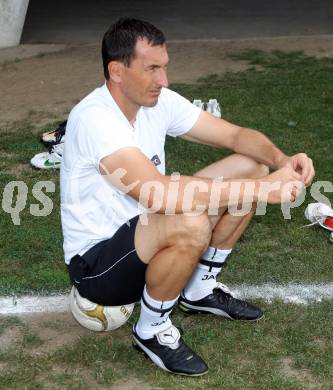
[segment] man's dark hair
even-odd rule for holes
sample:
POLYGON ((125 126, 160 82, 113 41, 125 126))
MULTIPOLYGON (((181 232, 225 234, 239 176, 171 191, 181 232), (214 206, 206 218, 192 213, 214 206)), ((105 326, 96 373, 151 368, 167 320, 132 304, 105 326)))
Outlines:
POLYGON ((121 18, 111 26, 104 35, 102 42, 102 54, 104 74, 106 79, 109 80, 108 64, 113 60, 123 62, 126 66, 130 65, 131 61, 135 56, 135 47, 138 39, 147 39, 148 43, 154 46, 163 45, 165 42, 165 36, 160 30, 148 22, 132 18, 121 18))

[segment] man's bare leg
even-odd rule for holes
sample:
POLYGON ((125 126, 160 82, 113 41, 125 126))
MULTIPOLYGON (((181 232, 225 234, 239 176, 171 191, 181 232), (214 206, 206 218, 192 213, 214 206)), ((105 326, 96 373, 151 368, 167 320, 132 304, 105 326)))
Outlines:
POLYGON ((179 294, 186 284, 191 276, 203 251, 207 248, 211 237, 211 223, 206 213, 198 217, 187 217, 183 215, 168 216, 156 214, 148 214, 148 224, 142 224, 139 219, 136 227, 135 244, 138 255, 144 262, 148 263, 146 274, 146 284, 142 295, 140 317, 133 330, 133 341, 136 348, 146 353, 154 363, 163 369, 175 373, 193 376, 205 374, 208 370, 206 363, 184 343, 178 329, 172 325, 169 315, 177 302, 179 294))
MULTIPOLYGON (((234 154, 224 159, 218 161, 210 165, 195 173, 194 176, 209 178, 215 178, 222 177, 225 179, 239 179, 244 178, 251 179, 256 179, 268 175, 269 173, 268 167, 262 164, 259 164, 250 158, 238 154, 234 154)), ((255 207, 257 205, 252 205, 251 211, 244 216, 235 216, 230 214, 226 209, 220 211, 219 216, 210 216, 214 228, 213 229, 210 246, 222 249, 228 249, 233 248, 236 243, 248 226, 253 216, 255 207)))
POLYGON ((135 245, 137 253, 141 260, 148 264, 146 272, 146 283, 142 296, 140 317, 135 327, 136 334, 143 340, 152 338, 155 334, 160 333, 171 327, 169 315, 176 304, 181 290, 185 287, 195 268, 201 255, 208 246, 211 236, 211 223, 206 213, 199 216, 171 215, 149 214, 145 216, 145 222, 148 217, 148 223, 142 223, 140 219, 137 224, 135 235, 135 245))
MULTIPOLYGON (((225 211, 221 217, 211 217, 211 225, 207 220, 207 214, 196 217, 187 217, 183 215, 168 216, 160 214, 148 214, 148 224, 137 224, 135 239, 137 252, 142 261, 148 264, 146 275, 147 288, 152 297, 159 300, 169 300, 175 298, 186 284, 197 265, 200 256, 205 250, 209 243, 223 249, 231 249, 247 226, 254 212, 252 212, 244 217, 234 216, 225 211)), ((222 176, 227 179, 232 178, 256 178, 267 174, 267 168, 244 156, 238 155, 232 155, 205 168, 195 174, 197 176, 214 178, 222 176)))
POLYGON ((248 226, 254 214, 256 205, 253 205, 250 212, 243 216, 235 216, 226 211, 224 213, 216 222, 216 225, 212 233, 212 238, 210 244, 210 246, 221 249, 229 249, 233 248, 248 226))
POLYGON ((157 300, 170 300, 178 296, 181 290, 186 284, 197 264, 199 257, 205 250, 210 242, 211 234, 211 224, 206 214, 195 217, 181 215, 169 216, 158 214, 148 214, 148 224, 142 224, 139 219, 136 230, 135 241, 137 252, 142 261, 148 264, 146 275, 146 282, 149 293, 157 300))
MULTIPOLYGON (((214 220, 205 213, 198 217, 187 217, 183 215, 168 216, 156 214, 148 215, 148 224, 142 224, 138 222, 135 235, 135 244, 138 255, 148 265, 146 273, 146 284, 141 301, 141 308, 140 317, 132 332, 135 344, 142 350, 159 366, 170 371, 190 375, 200 375, 207 372, 207 366, 204 361, 183 343, 179 343, 180 335, 177 329, 172 326, 169 315, 177 301, 179 294, 196 271, 198 262, 212 241, 212 230, 216 230, 216 240, 219 238, 218 245, 232 245, 248 223, 250 217, 241 218, 232 216, 224 211, 222 216, 214 220), (180 348, 184 349, 180 355, 175 352, 180 348), (166 347, 168 351, 167 355, 163 352, 166 347), (169 351, 174 350, 174 355, 169 351), (182 356, 181 361, 178 356, 182 356)), ((206 177, 227 176, 225 171, 229 171, 230 159, 225 162, 220 162, 200 173, 206 177), (215 168, 219 173, 214 174, 215 168)), ((241 177, 250 177, 243 167, 241 177)), ((253 162, 248 161, 247 168, 252 164, 253 168, 253 162)), ((236 158, 244 164, 244 160, 236 158)), ((235 168, 234 160, 231 165, 235 168)), ((228 297, 227 307, 230 301, 228 297)))
MULTIPOLYGON (((203 311, 221 315, 231 319, 235 319, 252 320, 260 318, 263 314, 260 309, 248 303, 234 299, 224 287, 216 281, 219 274, 226 260, 232 249, 251 221, 255 208, 256 204, 251 204, 250 211, 243 216, 237 216, 230 213, 225 209, 220 211, 219 215, 210 217, 212 224, 212 238, 207 251, 203 253, 196 269, 181 295, 180 302, 180 307, 183 311, 195 313, 203 311)), ((240 155, 233 155, 211 165, 196 173, 196 176, 213 178, 222 176, 226 179, 252 178, 255 179, 262 177, 268 174, 268 169, 263 165, 257 163, 251 159, 240 155)))

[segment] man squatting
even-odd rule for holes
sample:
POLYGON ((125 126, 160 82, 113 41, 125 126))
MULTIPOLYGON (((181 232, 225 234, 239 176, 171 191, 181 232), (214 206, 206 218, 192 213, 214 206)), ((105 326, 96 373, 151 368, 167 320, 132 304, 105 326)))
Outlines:
POLYGON ((157 366, 172 373, 195 376, 204 374, 209 370, 205 361, 186 345, 178 329, 171 323, 170 314, 176 304, 187 313, 206 312, 233 320, 257 320, 263 316, 262 309, 236 298, 217 279, 225 261, 252 218, 257 202, 265 201, 273 205, 295 200, 303 186, 309 186, 314 176, 312 160, 303 152, 288 157, 261 132, 233 124, 203 111, 175 92, 168 89, 167 68, 169 60, 164 34, 151 24, 140 20, 126 18, 116 21, 103 36, 102 49, 105 84, 92 92, 75 106, 69 115, 61 174, 61 208, 65 258, 72 282, 82 296, 101 305, 117 306, 141 301, 140 317, 133 328, 133 341, 137 349, 144 351, 157 366), (180 175, 176 188, 174 180, 165 174, 165 158, 164 147, 166 135, 183 138, 188 141, 233 150, 233 154, 212 164, 189 176, 180 175), (214 180, 223 177, 224 184, 217 199, 218 214, 210 215, 209 208, 214 180), (251 202, 251 211, 241 217, 228 212, 228 205, 234 206, 251 202), (189 202, 186 198, 187 190, 196 186, 207 191, 195 191, 189 202), (156 200, 156 194, 159 206, 155 213, 147 212, 156 200), (240 190, 236 195, 230 188, 238 183, 240 190), (248 182, 254 191, 249 195, 246 190, 248 182), (172 202, 174 215, 167 212, 172 202), (151 191, 147 191, 147 185, 152 184, 151 191), (279 183, 279 187, 266 185, 279 183), (194 212, 200 207, 201 213, 194 212))

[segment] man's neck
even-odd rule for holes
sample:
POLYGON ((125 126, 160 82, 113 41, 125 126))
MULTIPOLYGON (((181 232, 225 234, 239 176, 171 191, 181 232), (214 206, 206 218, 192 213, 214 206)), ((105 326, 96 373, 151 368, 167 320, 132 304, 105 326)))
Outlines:
POLYGON ((136 117, 137 113, 140 108, 141 107, 135 104, 134 104, 128 100, 124 94, 122 94, 120 90, 117 90, 117 88, 111 87, 110 83, 106 82, 107 87, 114 100, 127 119, 131 125, 133 125, 136 119, 136 117))

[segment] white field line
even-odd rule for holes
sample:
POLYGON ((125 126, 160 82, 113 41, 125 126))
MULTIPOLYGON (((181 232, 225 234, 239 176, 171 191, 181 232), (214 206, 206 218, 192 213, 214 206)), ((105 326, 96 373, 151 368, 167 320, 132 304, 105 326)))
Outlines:
MULTIPOLYGON (((300 304, 307 304, 313 302, 320 302, 327 299, 333 299, 333 283, 325 284, 296 284, 276 285, 272 284, 254 285, 248 285, 230 286, 234 296, 243 299, 262 299, 271 304, 274 300, 280 300, 285 303, 300 304)), ((23 314, 25 313, 68 312, 69 308, 68 295, 58 295, 56 296, 40 296, 0 297, 0 315, 23 314)))

